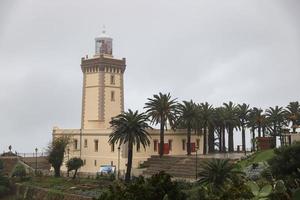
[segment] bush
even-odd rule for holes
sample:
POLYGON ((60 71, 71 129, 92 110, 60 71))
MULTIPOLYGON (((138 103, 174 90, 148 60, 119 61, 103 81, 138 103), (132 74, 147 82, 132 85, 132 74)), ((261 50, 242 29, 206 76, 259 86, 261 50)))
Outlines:
POLYGON ((134 179, 128 184, 118 181, 114 182, 109 188, 109 189, 102 194, 99 199, 102 200, 124 200, 122 199, 138 200, 142 199, 143 200, 185 200, 186 198, 185 193, 181 192, 177 182, 171 181, 171 176, 163 172, 154 175, 150 178, 146 179, 141 176, 134 179))
POLYGON ((22 181, 23 179, 26 175, 26 170, 24 166, 20 164, 17 164, 14 170, 13 169, 13 173, 12 176, 15 177, 19 177, 22 181))
POLYGON ((297 142, 290 146, 281 147, 277 149, 274 150, 275 153, 275 157, 274 157, 268 161, 271 170, 273 175, 277 178, 282 179, 287 179, 287 177, 300 178, 300 170, 299 172, 300 164, 300 142, 297 142))
POLYGON ((4 177, 0 175, 0 198, 9 193, 10 191, 10 186, 9 179, 6 177, 4 177))
POLYGON ((73 179, 75 179, 77 174, 78 169, 84 165, 84 163, 82 159, 77 157, 74 157, 67 161, 66 165, 68 169, 68 173, 73 170, 75 171, 73 177, 73 179))

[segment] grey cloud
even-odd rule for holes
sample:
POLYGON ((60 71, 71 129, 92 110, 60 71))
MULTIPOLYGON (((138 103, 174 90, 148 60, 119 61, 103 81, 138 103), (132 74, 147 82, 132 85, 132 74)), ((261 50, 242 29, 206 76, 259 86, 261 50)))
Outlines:
POLYGON ((0 2, 0 82, 2 89, 0 96, 0 116, 1 130, 0 151, 6 149, 9 144, 13 144, 18 151, 30 151, 36 146, 43 148, 51 138, 51 130, 54 125, 67 128, 78 128, 80 124, 82 74, 80 68, 80 58, 94 52, 94 37, 100 33, 102 25, 106 25, 108 31, 114 38, 114 56, 127 58, 127 69, 125 73, 125 107, 141 110, 147 98, 160 91, 169 92, 180 100, 192 99, 198 102, 207 101, 217 106, 230 100, 240 103, 245 102, 255 106, 264 107, 278 105, 284 106, 290 101, 299 100, 300 48, 300 2, 296 0, 273 0, 187 1, 172 0, 158 2, 133 0, 127 1, 77 1, 65 0, 61 1, 5 0, 0 2))

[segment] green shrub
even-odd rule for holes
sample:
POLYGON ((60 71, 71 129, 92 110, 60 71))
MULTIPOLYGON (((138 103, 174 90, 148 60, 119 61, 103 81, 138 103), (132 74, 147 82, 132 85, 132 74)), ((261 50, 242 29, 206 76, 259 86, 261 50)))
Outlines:
POLYGON ((66 165, 68 170, 68 173, 73 170, 74 170, 73 180, 74 178, 75 180, 77 173, 78 169, 84 165, 84 163, 82 159, 78 157, 74 157, 67 161, 66 165))
POLYGON ((271 159, 268 162, 273 175, 277 178, 282 179, 287 179, 287 177, 300 178, 300 173, 298 169, 300 165, 300 142, 297 142, 290 146, 285 146, 274 150, 275 154, 275 156, 271 159))
POLYGON ((132 180, 130 183, 126 184, 122 182, 118 181, 114 182, 109 188, 109 189, 102 194, 99 198, 101 200, 124 200, 122 199, 138 200, 142 199, 143 200, 186 200, 186 195, 181 191, 177 182, 171 180, 171 176, 163 172, 154 175, 150 178, 146 179, 143 177, 138 177, 132 180))
POLYGON ((9 193, 10 191, 10 186, 9 179, 6 177, 4 177, 0 175, 0 198, 9 193))
POLYGON ((15 177, 19 177, 22 181, 23 179, 26 175, 26 170, 24 166, 20 164, 17 164, 13 171, 13 172, 12 176, 15 177))

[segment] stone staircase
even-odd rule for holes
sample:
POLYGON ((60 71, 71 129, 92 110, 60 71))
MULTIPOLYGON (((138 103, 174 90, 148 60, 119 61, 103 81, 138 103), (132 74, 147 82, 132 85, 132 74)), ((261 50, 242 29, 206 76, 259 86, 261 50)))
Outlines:
MULTIPOLYGON (((41 156, 42 157, 37 157, 37 166, 37 170, 48 171, 50 170, 51 166, 46 158, 41 156)), ((23 157, 21 158, 20 159, 20 160, 29 166, 33 169, 35 169, 36 167, 36 158, 34 157, 23 157)))
MULTIPOLYGON (((143 164, 147 169, 143 172, 144 177, 145 176, 150 176, 160 172, 160 171, 164 171, 169 174, 175 178, 184 179, 195 180, 196 178, 196 157, 195 155, 187 156, 163 156, 161 159, 160 157, 155 155, 156 156, 152 156, 146 160, 143 164)), ((218 156, 211 154, 213 155, 198 155, 197 160, 197 171, 201 170, 200 169, 201 164, 206 160, 214 158, 219 159, 224 159, 224 155, 218 155, 218 156)), ((233 162, 237 161, 239 158, 235 156, 234 156, 227 158, 229 159, 233 162)))
MULTIPOLYGON (((191 179, 195 179, 196 175, 196 159, 195 155, 191 155, 193 156, 165 156, 161 158, 158 157, 160 156, 152 156, 146 161, 142 164, 148 168, 143 172, 143 175, 148 176, 150 176, 157 173, 161 171, 164 171, 169 174, 175 178, 191 179)), ((200 165, 202 161, 208 158, 199 158, 198 156, 197 161, 197 166, 199 170, 200 166, 200 165)))

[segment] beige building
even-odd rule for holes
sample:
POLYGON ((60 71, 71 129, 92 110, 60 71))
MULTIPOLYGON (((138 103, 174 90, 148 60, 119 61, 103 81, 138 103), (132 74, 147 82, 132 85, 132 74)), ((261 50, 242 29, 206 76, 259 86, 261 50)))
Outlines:
MULTIPOLYGON (((93 173, 99 171, 100 165, 109 165, 120 166, 120 170, 124 170, 127 162, 127 155, 126 144, 119 147, 108 143, 109 136, 112 131, 109 123, 112 118, 121 113, 124 109, 124 92, 123 77, 126 67, 126 58, 118 59, 113 57, 112 39, 103 31, 101 35, 95 39, 95 55, 89 58, 88 56, 81 59, 81 68, 83 75, 82 102, 81 129, 61 129, 57 127, 53 127, 53 137, 68 136, 72 139, 65 157, 66 160, 72 157, 80 157, 84 160, 85 164, 81 169, 82 172, 89 172, 93 173)), ((165 153, 168 155, 185 155, 187 146, 186 141, 186 130, 169 131, 169 130, 165 132, 165 153)), ((154 129, 149 131, 151 138, 151 143, 149 147, 139 149, 135 148, 133 155, 133 168, 137 168, 140 164, 152 155, 158 155, 159 135, 159 130, 154 129)), ((202 136, 192 135, 192 151, 195 152, 195 146, 199 147, 198 153, 202 153, 202 136)))

